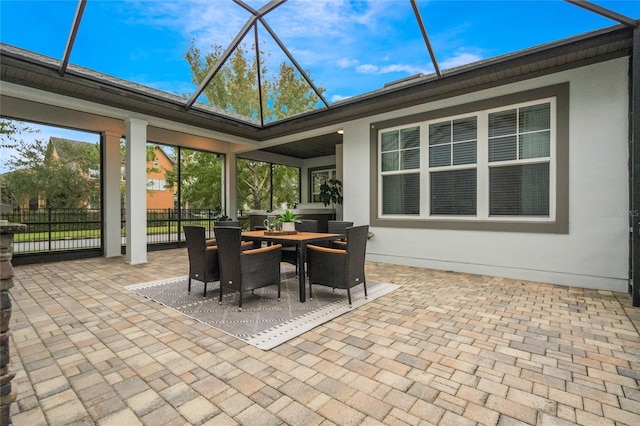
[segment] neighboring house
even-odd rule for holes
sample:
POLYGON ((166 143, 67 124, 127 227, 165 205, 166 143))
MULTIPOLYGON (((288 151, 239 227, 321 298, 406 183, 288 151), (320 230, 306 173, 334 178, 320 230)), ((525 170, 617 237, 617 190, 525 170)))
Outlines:
MULTIPOLYGON (((148 162, 146 166, 147 172, 147 192, 146 197, 148 209, 169 209, 174 207, 174 191, 166 186, 166 172, 173 170, 174 166, 173 162, 161 147, 153 145, 154 159, 148 162)), ((45 161, 67 160, 75 157, 70 151, 87 151, 98 148, 93 143, 54 137, 49 137, 45 161)), ((30 199, 25 205, 19 206, 23 209, 34 210, 46 207, 46 200, 41 196, 30 199)), ((90 167, 82 171, 82 175, 87 179, 100 179, 100 167, 99 163, 94 167, 90 167)), ((85 206, 92 207, 87 199, 85 206)), ((124 183, 124 172, 120 178, 124 183)), ((125 170, 123 165, 120 170, 125 170)))
POLYGON ((174 207, 174 192, 172 188, 166 188, 166 172, 174 170, 174 163, 165 152, 162 148, 157 145, 153 147, 155 159, 147 163, 147 194, 146 199, 147 205, 147 209, 169 209, 174 207))
MULTIPOLYGON (((328 164, 335 164, 343 181, 343 217, 358 224, 369 224, 373 237, 367 245, 367 260, 505 277, 518 287, 526 280, 606 290, 628 291, 631 269, 640 269, 640 252, 630 250, 638 237, 637 187, 640 183, 640 170, 630 169, 630 158, 640 157, 640 31, 630 25, 620 25, 450 70, 441 76, 420 76, 337 104, 333 107, 259 128, 219 114, 205 120, 205 108, 176 108, 179 99, 108 78, 109 93, 92 90, 99 73, 92 72, 85 83, 82 68, 65 80, 66 94, 55 93, 59 83, 57 73, 40 71, 37 89, 32 89, 28 74, 20 78, 21 66, 47 70, 51 60, 19 49, 3 47, 2 66, 18 70, 3 87, 3 108, 9 116, 41 121, 62 111, 73 116, 75 126, 103 132, 108 125, 113 136, 127 128, 131 145, 153 137, 153 141, 225 153, 233 160, 238 152, 252 152, 252 157, 275 155, 269 148, 293 142, 302 153, 289 161, 305 170, 322 166, 304 155, 304 139, 344 130, 343 141, 328 164), (103 114, 104 125, 94 123, 89 116, 73 111, 83 94, 92 98, 84 101, 93 114, 103 114), (112 108, 114 96, 121 100, 120 108, 131 107, 130 118, 112 108), (40 94, 48 86, 51 93, 40 94)), ((127 260, 132 263, 146 262, 146 239, 128 234, 127 260)), ((235 193, 229 182, 235 182, 234 161, 226 161, 226 211, 236 211, 235 193)), ((143 185, 132 183, 130 197, 141 194, 143 185)), ((139 165, 145 160, 140 149, 131 155, 139 165)), ((131 218, 143 221, 142 207, 131 213, 131 218)), ((112 244, 112 255, 120 255, 117 237, 112 244)), ((475 303, 476 295, 470 292, 467 303, 475 303)))

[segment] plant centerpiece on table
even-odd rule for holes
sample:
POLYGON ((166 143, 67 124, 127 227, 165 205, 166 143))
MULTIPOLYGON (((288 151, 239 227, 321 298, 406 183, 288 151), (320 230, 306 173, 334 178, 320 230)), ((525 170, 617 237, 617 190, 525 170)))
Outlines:
POLYGON ((331 204, 336 204, 341 205, 343 201, 342 190, 342 182, 337 179, 331 179, 324 183, 320 187, 320 192, 319 196, 325 207, 331 204))
POLYGON ((301 222, 300 218, 290 210, 285 210, 285 212, 279 215, 277 219, 276 218, 276 223, 280 223, 282 226, 282 231, 295 231, 295 223, 301 222))

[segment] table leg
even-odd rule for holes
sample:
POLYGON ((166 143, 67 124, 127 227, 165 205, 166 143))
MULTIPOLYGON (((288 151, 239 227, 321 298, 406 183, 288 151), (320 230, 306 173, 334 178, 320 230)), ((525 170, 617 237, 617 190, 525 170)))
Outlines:
POLYGON ((305 303, 306 301, 306 295, 305 286, 306 282, 305 259, 306 245, 301 242, 296 245, 298 252, 298 257, 297 255, 298 263, 299 289, 300 302, 305 303))

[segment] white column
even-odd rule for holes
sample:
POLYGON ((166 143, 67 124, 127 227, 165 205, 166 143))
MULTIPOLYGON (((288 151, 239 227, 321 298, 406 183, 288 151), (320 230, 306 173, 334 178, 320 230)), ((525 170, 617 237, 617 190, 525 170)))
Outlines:
POLYGON ((147 121, 131 118, 126 120, 126 224, 126 261, 131 264, 138 264, 147 262, 146 219, 146 153, 147 131, 147 121))
MULTIPOLYGON (((343 184, 343 192, 344 190, 344 183, 343 176, 344 178, 343 167, 343 144, 339 144, 335 146, 336 168, 336 179, 340 180, 343 184)), ((336 220, 343 220, 343 204, 335 204, 336 216, 336 220)))
POLYGON ((225 170, 223 178, 224 179, 225 197, 225 214, 231 218, 237 219, 237 190, 236 186, 237 180, 236 153, 230 153, 225 155, 225 170))
POLYGON ((104 245, 104 257, 111 257, 121 256, 121 209, 120 192, 121 174, 120 151, 120 142, 121 134, 116 132, 106 131, 103 138, 104 147, 103 148, 104 170, 103 168, 104 196, 102 209, 104 217, 104 233, 103 237, 104 245))

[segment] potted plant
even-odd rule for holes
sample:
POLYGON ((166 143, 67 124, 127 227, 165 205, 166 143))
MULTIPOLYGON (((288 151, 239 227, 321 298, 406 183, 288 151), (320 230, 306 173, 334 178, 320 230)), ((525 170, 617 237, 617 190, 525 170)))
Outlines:
POLYGON ((320 198, 323 203, 325 207, 331 204, 336 204, 341 205, 343 201, 342 190, 342 182, 337 179, 331 179, 324 183, 320 187, 320 198))
POLYGON ((282 231, 295 231, 295 223, 301 222, 299 217, 290 210, 285 210, 285 212, 279 215, 279 217, 275 220, 282 225, 282 231))

